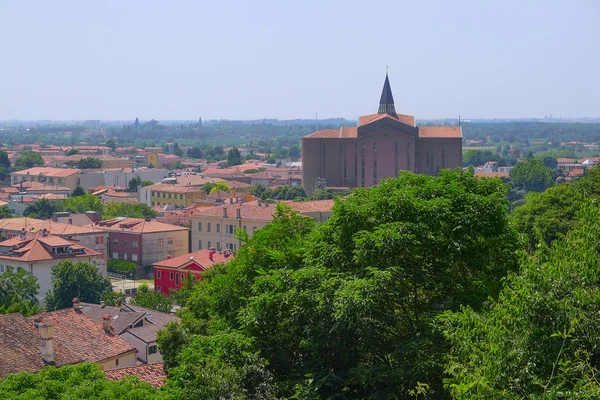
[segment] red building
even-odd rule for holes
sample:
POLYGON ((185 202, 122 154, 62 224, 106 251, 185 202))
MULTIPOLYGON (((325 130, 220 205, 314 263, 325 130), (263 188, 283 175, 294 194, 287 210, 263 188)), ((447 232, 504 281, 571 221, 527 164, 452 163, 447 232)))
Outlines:
POLYGON ((194 280, 199 280, 203 271, 213 266, 214 264, 225 263, 233 258, 233 254, 230 250, 218 251, 212 249, 208 250, 201 250, 181 256, 164 260, 153 264, 154 270, 154 285, 155 291, 164 293, 169 295, 171 290, 179 290, 188 274, 192 274, 194 280))

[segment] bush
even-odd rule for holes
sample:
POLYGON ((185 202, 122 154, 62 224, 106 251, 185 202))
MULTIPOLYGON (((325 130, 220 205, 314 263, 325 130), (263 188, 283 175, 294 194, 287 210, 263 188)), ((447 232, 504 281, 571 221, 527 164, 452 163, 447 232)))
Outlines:
POLYGON ((108 271, 123 274, 128 274, 134 272, 138 265, 133 262, 122 260, 112 259, 108 259, 108 271))

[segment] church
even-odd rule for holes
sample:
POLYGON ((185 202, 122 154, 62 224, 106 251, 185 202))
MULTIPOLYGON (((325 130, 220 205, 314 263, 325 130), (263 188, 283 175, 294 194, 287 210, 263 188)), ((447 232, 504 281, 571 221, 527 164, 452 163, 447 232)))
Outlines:
POLYGON ((396 113, 392 92, 387 73, 386 75, 377 114, 360 116, 357 126, 345 126, 338 129, 329 129, 319 130, 302 138, 303 185, 307 195, 311 196, 315 189, 369 187, 377 184, 383 179, 398 176, 400 170, 404 170, 427 175, 435 175, 441 168, 458 168, 462 166, 462 131, 460 126, 416 126, 414 117, 396 113))

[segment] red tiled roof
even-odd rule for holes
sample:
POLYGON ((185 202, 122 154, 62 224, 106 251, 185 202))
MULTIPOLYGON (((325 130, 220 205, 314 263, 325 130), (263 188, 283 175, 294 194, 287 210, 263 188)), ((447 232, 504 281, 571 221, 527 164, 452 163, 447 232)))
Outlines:
POLYGON ((87 226, 87 227, 50 221, 45 221, 32 218, 23 217, 17 218, 0 219, 0 230, 10 231, 14 233, 19 233, 24 227, 27 232, 34 233, 45 228, 52 235, 66 235, 89 234, 100 231, 92 226, 87 226))
POLYGON ((557 163, 562 164, 572 164, 576 161, 574 159, 566 158, 557 158, 557 163))
POLYGON ((308 135, 304 136, 304 138, 338 138, 339 136, 339 130, 337 129, 322 129, 324 130, 319 130, 315 132, 308 135))
POLYGON ((89 227, 101 229, 109 231, 147 233, 152 233, 183 230, 187 230, 187 228, 179 226, 153 221, 146 221, 141 218, 126 218, 121 217, 102 221, 87 226, 89 227))
POLYGON ((581 168, 575 168, 569 172, 569 176, 571 177, 583 175, 585 174, 585 169, 581 168))
POLYGON ((44 237, 40 231, 36 234, 26 234, 24 239, 19 236, 0 242, 0 247, 9 248, 10 253, 6 254, 0 254, 0 259, 7 260, 15 260, 28 262, 35 261, 76 258, 83 257, 99 256, 103 254, 96 251, 80 245, 77 242, 50 235, 44 237), (79 252, 71 253, 52 253, 52 247, 66 247, 79 252))
POLYGON ((83 314, 77 312, 70 308, 41 314, 33 317, 25 317, 18 313, 4 315, 0 315, 0 352, 2 359, 0 366, 0 377, 21 371, 36 372, 42 369, 45 365, 40 353, 40 335, 38 329, 35 325, 35 319, 41 317, 41 323, 55 326, 53 341, 54 345, 55 363, 56 367, 84 362, 99 362, 136 351, 134 347, 118 336, 108 334, 103 330, 102 325, 93 321, 83 314))
POLYGON ((324 212, 328 212, 332 210, 334 204, 334 200, 314 200, 312 201, 299 202, 289 201, 283 201, 287 204, 298 213, 324 212))
POLYGON ((36 176, 40 174, 47 177, 67 177, 79 173, 79 169, 50 168, 52 167, 36 167, 24 170, 15 172, 12 173, 15 175, 29 175, 36 176))
POLYGON ((69 191, 70 193, 71 189, 62 186, 48 185, 39 182, 33 181, 28 181, 26 182, 20 183, 12 185, 12 187, 18 190, 22 187, 28 190, 41 191, 39 190, 48 191, 69 191))
POLYGON ((105 371, 105 374, 108 380, 120 380, 126 376, 137 376, 140 380, 148 383, 157 388, 161 387, 166 382, 166 375, 163 368, 163 363, 156 363, 152 364, 143 364, 132 367, 121 368, 105 371))
POLYGON ((174 258, 168 259, 154 263, 153 266, 169 268, 179 268, 193 261, 206 269, 214 264, 225 263, 233 259, 233 254, 222 251, 213 253, 213 260, 210 259, 210 251, 206 249, 205 250, 201 250, 174 258))
POLYGON ((408 115, 398 114, 395 116, 388 114, 370 114, 372 115, 367 115, 359 117, 358 127, 363 126, 372 122, 386 118, 389 118, 397 121, 415 127, 415 120, 413 116, 408 115))
POLYGON ((252 202, 220 205, 212 207, 200 207, 194 214, 194 216, 202 216, 223 218, 223 209, 226 208, 228 218, 234 220, 236 219, 236 210, 240 209, 240 215, 241 219, 272 221, 275 210, 275 205, 263 203, 260 207, 257 200, 252 202))
POLYGON ((455 126, 418 126, 418 134, 419 138, 462 138, 462 131, 461 127, 455 126))

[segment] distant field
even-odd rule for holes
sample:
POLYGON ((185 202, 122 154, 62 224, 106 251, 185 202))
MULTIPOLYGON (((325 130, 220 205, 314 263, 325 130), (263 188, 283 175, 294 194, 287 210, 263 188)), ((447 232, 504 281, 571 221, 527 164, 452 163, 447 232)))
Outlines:
POLYGON ((463 152, 464 152, 468 150, 495 150, 495 146, 463 146, 463 152))

